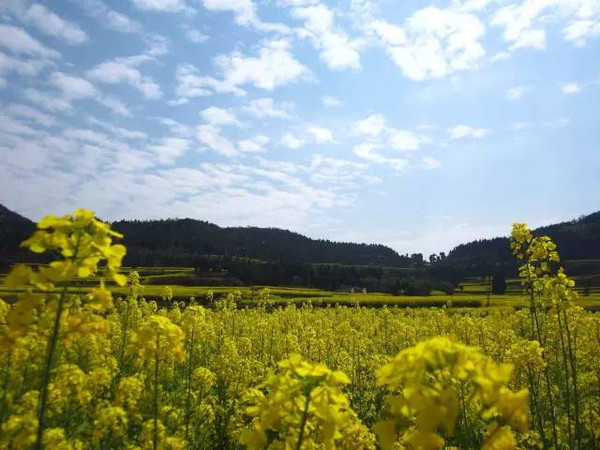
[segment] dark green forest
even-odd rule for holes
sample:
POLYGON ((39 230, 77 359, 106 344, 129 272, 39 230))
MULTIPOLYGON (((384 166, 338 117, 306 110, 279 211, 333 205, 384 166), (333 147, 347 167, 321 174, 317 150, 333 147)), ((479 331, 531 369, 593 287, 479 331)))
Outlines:
MULTIPOLYGON (((114 229, 124 234, 124 243, 128 249, 125 264, 132 267, 169 266, 194 267, 196 275, 172 280, 161 279, 168 284, 209 285, 241 285, 308 286, 334 290, 349 287, 365 287, 370 291, 390 292, 396 294, 420 295, 427 294, 433 289, 451 293, 462 280, 469 277, 495 277, 499 280, 516 275, 516 262, 510 250, 508 237, 480 240, 459 245, 446 255, 442 252, 426 257, 420 253, 402 255, 390 248, 383 245, 349 243, 309 238, 297 233, 276 228, 238 227, 222 227, 203 221, 188 219, 167 219, 147 221, 117 221, 112 224, 114 229)), ((557 244, 564 262, 572 275, 587 274, 598 270, 597 260, 588 264, 583 260, 600 259, 600 211, 573 221, 560 223, 535 230, 536 235, 549 235, 557 244), (578 264, 569 267, 569 260, 578 260, 578 264)), ((0 205, 0 270, 5 271, 16 261, 44 262, 19 248, 19 243, 30 235, 35 228, 32 221, 0 205)))
MULTIPOLYGON (((570 275, 576 275, 586 264, 569 265, 569 261, 593 260, 600 258, 600 211, 595 213, 573 220, 539 228, 533 231, 535 236, 548 235, 557 246, 562 259, 562 263, 568 267, 570 275)), ((495 273, 501 273, 508 276, 516 275, 516 261, 511 252, 508 237, 497 237, 499 238, 479 240, 459 245, 450 252, 445 260, 439 262, 438 267, 450 266, 456 270, 462 270, 470 276, 483 276, 495 273)))
POLYGON ((204 255, 219 255, 227 257, 240 257, 257 259, 269 262, 291 264, 314 263, 331 263, 363 265, 401 266, 410 261, 390 248, 382 245, 360 244, 311 239, 295 232, 274 228, 240 227, 223 228, 207 222, 189 219, 168 219, 151 221, 119 221, 112 224, 113 228, 124 234, 129 251, 127 263, 146 266, 153 265, 173 265, 192 266, 204 255))

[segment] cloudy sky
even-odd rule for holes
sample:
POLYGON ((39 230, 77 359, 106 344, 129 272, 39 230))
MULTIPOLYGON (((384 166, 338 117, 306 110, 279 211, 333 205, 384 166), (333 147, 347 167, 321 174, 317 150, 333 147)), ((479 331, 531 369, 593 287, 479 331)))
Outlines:
POLYGON ((336 0, 68 0, 52 1, 0 0, 0 203, 35 220, 46 213, 66 213, 79 206, 94 209, 103 219, 193 217, 223 225, 282 226, 317 238, 386 243, 402 253, 447 251, 457 244, 475 238, 507 234, 512 221, 527 221, 534 225, 569 219, 600 209, 600 0, 336 0))

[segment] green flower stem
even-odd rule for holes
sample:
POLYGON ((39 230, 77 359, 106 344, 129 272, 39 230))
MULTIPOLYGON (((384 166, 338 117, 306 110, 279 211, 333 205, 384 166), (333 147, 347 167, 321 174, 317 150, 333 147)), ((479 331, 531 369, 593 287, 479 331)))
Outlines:
POLYGON ((296 450, 300 450, 301 449, 301 445, 304 439, 304 431, 306 426, 307 418, 308 420, 308 415, 310 400, 310 391, 309 391, 306 396, 306 400, 303 414, 300 426, 300 431, 298 441, 296 446, 296 450))
MULTIPOLYGON (((42 374, 42 380, 40 390, 40 396, 38 416, 38 426, 36 436, 36 442, 34 448, 38 450, 42 449, 43 436, 46 423, 46 412, 48 397, 48 388, 51 376, 51 372, 54 362, 54 358, 59 338, 61 320, 65 304, 66 296, 69 285, 68 282, 63 288, 60 296, 51 335, 47 345, 45 362, 42 374)), ((75 261, 78 253, 81 235, 79 235, 77 241, 72 259, 75 261)))

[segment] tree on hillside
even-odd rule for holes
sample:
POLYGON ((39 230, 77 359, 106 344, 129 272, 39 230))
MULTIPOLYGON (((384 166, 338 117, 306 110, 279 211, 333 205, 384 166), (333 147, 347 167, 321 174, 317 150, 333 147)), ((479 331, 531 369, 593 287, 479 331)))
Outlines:
POLYGON ((505 276, 501 274, 497 274, 493 276, 491 289, 493 294, 498 295, 502 295, 506 293, 507 287, 505 276))

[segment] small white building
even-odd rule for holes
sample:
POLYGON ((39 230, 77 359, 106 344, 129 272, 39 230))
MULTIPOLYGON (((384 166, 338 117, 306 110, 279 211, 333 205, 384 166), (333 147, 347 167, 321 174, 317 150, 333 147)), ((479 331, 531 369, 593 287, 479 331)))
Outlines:
POLYGON ((352 294, 357 293, 361 293, 366 294, 367 292, 367 291, 366 287, 351 287, 350 289, 350 293, 352 294))

